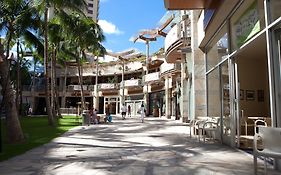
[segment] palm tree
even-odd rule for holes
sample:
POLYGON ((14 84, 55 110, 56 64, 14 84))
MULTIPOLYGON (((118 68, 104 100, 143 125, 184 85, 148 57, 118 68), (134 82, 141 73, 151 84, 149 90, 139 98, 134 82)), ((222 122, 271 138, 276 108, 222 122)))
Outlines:
POLYGON ((46 87, 46 103, 48 118, 49 125, 54 125, 54 118, 53 114, 56 113, 51 109, 50 98, 50 89, 48 64, 49 60, 48 55, 49 54, 48 49, 48 20, 49 22, 48 16, 48 12, 49 8, 53 8, 55 13, 66 10, 69 10, 78 12, 82 13, 83 9, 86 8, 86 4, 84 0, 35 0, 35 4, 37 5, 38 9, 42 11, 44 15, 44 23, 43 27, 44 35, 44 66, 45 70, 44 71, 45 75, 46 87))
POLYGON ((18 143, 23 141, 24 139, 23 133, 20 124, 17 111, 15 102, 15 98, 13 90, 11 83, 10 73, 10 62, 8 58, 10 54, 10 49, 15 38, 15 37, 19 37, 22 33, 25 33, 32 28, 33 28, 37 17, 35 8, 30 7, 29 1, 23 0, 2 0, 0 3, 0 31, 6 32, 6 36, 5 43, 0 43, 0 61, 0 73, 3 99, 3 103, 1 107, 3 106, 5 110, 6 114, 7 131, 9 142, 14 143, 18 143))
POLYGON ((70 57, 75 59, 77 64, 78 71, 78 75, 79 83, 81 87, 81 103, 82 109, 85 109, 85 103, 83 88, 82 72, 81 65, 86 58, 86 52, 93 52, 96 50, 100 50, 105 53, 103 46, 100 44, 105 38, 98 24, 93 21, 93 20, 86 17, 82 15, 76 14, 69 15, 63 12, 59 14, 60 22, 64 27, 64 33, 68 34, 67 38, 69 39, 64 43, 63 51, 70 57))

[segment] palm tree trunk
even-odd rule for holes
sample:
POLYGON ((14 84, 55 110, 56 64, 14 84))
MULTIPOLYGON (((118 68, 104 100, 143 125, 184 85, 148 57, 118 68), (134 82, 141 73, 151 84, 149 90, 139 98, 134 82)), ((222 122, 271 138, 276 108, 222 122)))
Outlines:
POLYGON ((81 70, 81 64, 79 58, 76 58, 76 61, 78 65, 77 68, 78 66, 78 77, 79 75, 78 79, 81 89, 81 110, 82 112, 85 108, 85 100, 84 96, 83 83, 82 75, 81 70))
POLYGON ((48 68, 48 33, 48 14, 47 1, 46 4, 44 15, 44 30, 45 28, 44 35, 44 62, 45 72, 46 90, 46 106, 48 117, 48 124, 52 126, 54 125, 54 120, 53 115, 50 104, 50 88, 48 68))
POLYGON ((4 53, 3 46, 0 42, 0 60, 4 60, 0 63, 0 75, 1 79, 0 83, 3 89, 2 88, 3 100, 3 104, 6 114, 7 133, 8 137, 8 141, 11 143, 20 143, 24 141, 24 137, 20 123, 18 118, 18 114, 16 109, 15 98, 9 74, 10 73, 9 66, 9 61, 5 58, 4 53))
POLYGON ((19 99, 19 92, 20 86, 19 88, 20 84, 20 65, 19 50, 19 41, 17 41, 17 64, 16 62, 17 69, 16 88, 16 105, 18 113, 19 114, 20 114, 19 99))
POLYGON ((56 113, 60 119, 62 117, 60 109, 59 100, 59 88, 58 90, 56 79, 57 81, 56 67, 56 63, 57 53, 56 55, 57 51, 57 49, 55 46, 54 53, 54 57, 53 61, 54 69, 54 92, 55 97, 54 97, 55 99, 54 104, 55 102, 56 113))
POLYGON ((55 82, 54 73, 55 69, 54 64, 54 47, 52 47, 52 49, 51 54, 52 52, 51 61, 51 72, 50 70, 51 74, 51 105, 52 113, 54 117, 55 119, 56 117, 56 112, 55 97, 55 90, 54 92, 55 86, 55 82))

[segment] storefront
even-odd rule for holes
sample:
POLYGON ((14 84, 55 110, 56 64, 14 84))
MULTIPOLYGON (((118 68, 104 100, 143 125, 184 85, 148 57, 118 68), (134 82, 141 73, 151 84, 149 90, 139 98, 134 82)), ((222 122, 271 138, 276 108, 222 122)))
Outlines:
POLYGON ((280 51, 280 25, 278 25, 280 18, 280 13, 275 10, 277 6, 281 7, 280 1, 274 0, 264 4, 262 0, 251 0, 247 1, 242 1, 235 6, 226 21, 224 21, 219 30, 205 47, 206 59, 207 99, 207 112, 208 116, 221 117, 221 134, 220 138, 222 142, 233 146, 245 148, 252 145, 246 145, 248 141, 244 139, 244 136, 253 136, 253 127, 246 127, 253 124, 256 119, 262 119, 266 121, 268 125, 276 126, 280 126, 280 118, 277 117, 280 112, 278 106, 280 106, 280 99, 276 99, 280 93, 280 59, 278 51, 280 51))

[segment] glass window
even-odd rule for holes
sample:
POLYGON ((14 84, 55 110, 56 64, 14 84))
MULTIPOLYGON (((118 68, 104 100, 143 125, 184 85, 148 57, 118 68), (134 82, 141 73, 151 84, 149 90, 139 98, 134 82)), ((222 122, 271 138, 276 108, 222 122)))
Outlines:
POLYGON ((209 45, 211 47, 207 47, 207 70, 209 70, 219 63, 222 60, 228 55, 228 40, 227 29, 228 28, 224 27, 223 28, 217 35, 209 45))
POLYGON ((223 116, 223 123, 222 121, 223 127, 223 134, 226 135, 230 135, 230 99, 230 95, 229 97, 230 92, 229 77, 229 72, 228 63, 226 60, 221 66, 221 74, 222 92, 223 96, 222 100, 223 116))
POLYGON ((220 96, 221 98, 220 82, 219 69, 217 68, 211 72, 207 75, 207 88, 208 94, 207 92, 208 106, 208 116, 213 117, 217 117, 221 116, 221 101, 220 96))
POLYGON ((242 45, 255 35, 265 27, 264 12, 263 0, 248 0, 243 2, 243 3, 230 19, 231 27, 231 39, 232 37, 231 46, 231 51, 234 51, 241 47, 242 45))
POLYGON ((272 21, 276 20, 277 19, 281 16, 281 9, 280 11, 281 5, 281 1, 279 0, 271 0, 270 3, 271 11, 271 15, 272 21))

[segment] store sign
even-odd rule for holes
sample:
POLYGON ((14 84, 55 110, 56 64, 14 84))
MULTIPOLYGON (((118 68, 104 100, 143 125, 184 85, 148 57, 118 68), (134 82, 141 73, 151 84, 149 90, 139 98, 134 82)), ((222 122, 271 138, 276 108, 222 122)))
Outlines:
POLYGON ((139 79, 135 79, 133 80, 126 80, 125 83, 125 87, 134 86, 138 86, 141 84, 139 82, 141 81, 139 79))
POLYGON ((249 7, 234 25, 235 29, 236 42, 237 46, 238 47, 240 47, 242 45, 253 36, 260 31, 260 25, 259 16, 258 12, 257 3, 255 3, 249 7))
POLYGON ((107 83, 102 83, 104 84, 100 84, 100 89, 114 89, 115 88, 115 84, 107 83))

